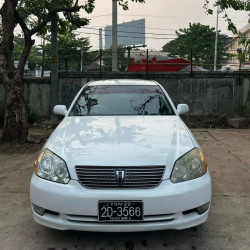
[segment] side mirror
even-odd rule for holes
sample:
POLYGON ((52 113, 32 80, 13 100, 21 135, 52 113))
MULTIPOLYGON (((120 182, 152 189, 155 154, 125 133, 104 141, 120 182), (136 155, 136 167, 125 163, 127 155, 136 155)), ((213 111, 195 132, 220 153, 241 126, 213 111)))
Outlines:
POLYGON ((177 111, 179 115, 182 114, 183 114, 189 111, 189 106, 186 104, 178 104, 177 107, 177 111))
POLYGON ((54 113, 60 115, 65 116, 67 113, 67 109, 65 105, 56 105, 55 107, 54 105, 53 111, 54 113))

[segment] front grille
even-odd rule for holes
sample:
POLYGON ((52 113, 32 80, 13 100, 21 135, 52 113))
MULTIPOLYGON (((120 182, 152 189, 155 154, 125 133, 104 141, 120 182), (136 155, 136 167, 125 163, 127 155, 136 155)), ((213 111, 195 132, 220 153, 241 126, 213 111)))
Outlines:
POLYGON ((164 174, 165 166, 149 166, 119 167, 85 166, 76 166, 76 171, 78 178, 79 182, 85 187, 90 188, 152 188, 158 186, 160 183, 164 174))
MULTIPOLYGON (((149 215, 144 215, 144 217, 143 221, 121 221, 123 222, 117 221, 113 222, 111 221, 101 222, 102 224, 105 223, 111 224, 114 223, 132 223, 136 224, 155 223, 159 223, 164 222, 162 223, 170 222, 176 219, 177 218, 177 214, 172 213, 170 214, 149 215)), ((67 220, 67 221, 77 223, 87 223, 92 224, 99 223, 98 218, 98 216, 78 215, 68 214, 64 214, 60 216, 64 218, 67 220)))

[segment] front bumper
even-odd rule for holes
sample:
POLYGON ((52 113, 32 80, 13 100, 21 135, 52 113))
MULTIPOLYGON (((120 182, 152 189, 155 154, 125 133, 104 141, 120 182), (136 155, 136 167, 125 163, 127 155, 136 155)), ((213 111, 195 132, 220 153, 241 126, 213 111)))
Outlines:
POLYGON ((182 229, 192 227, 200 224, 206 221, 209 210, 200 215, 193 209, 211 201, 211 181, 209 173, 197 179, 181 183, 174 184, 169 180, 163 181, 158 187, 151 189, 138 189, 130 190, 126 189, 112 190, 105 189, 101 190, 97 189, 87 189, 80 185, 78 181, 72 180, 66 185, 47 181, 40 178, 33 174, 31 181, 30 192, 31 203, 46 209, 46 212, 42 217, 33 211, 33 216, 36 222, 42 225, 53 228, 63 230, 97 231, 110 232, 145 231, 169 229, 182 229), (144 221, 133 223, 122 223, 98 222, 98 216, 97 205, 99 200, 142 200, 144 205, 144 221))

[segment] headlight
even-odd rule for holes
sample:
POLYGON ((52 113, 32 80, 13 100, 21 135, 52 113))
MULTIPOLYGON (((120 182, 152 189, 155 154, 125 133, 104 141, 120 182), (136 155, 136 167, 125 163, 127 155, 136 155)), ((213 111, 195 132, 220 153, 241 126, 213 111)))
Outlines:
POLYGON ((197 148, 195 148, 192 150, 184 155, 176 161, 171 175, 171 180, 173 183, 177 183, 186 181, 194 179, 199 177, 203 175, 207 172, 207 163, 201 150, 197 148))
POLYGON ((38 176, 47 180, 48 180, 65 184, 66 184, 70 181, 69 175, 66 164, 63 159, 56 155, 48 149, 44 149, 40 154, 37 161, 35 163, 35 172, 38 176))

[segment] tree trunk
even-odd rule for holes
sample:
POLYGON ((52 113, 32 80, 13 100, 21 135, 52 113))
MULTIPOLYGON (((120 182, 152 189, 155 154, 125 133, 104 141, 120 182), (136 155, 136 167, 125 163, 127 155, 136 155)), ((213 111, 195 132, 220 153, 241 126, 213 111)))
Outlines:
POLYGON ((31 49, 34 43, 30 36, 25 36, 25 46, 21 57, 17 69, 14 69, 12 65, 10 68, 5 68, 5 72, 7 72, 7 77, 4 78, 3 83, 5 88, 6 102, 5 111, 4 124, 2 134, 0 141, 2 142, 9 141, 14 141, 23 143, 26 142, 28 134, 27 106, 24 95, 24 85, 23 81, 24 67, 31 49))
POLYGON ((26 102, 24 96, 24 88, 23 79, 24 67, 28 57, 30 50, 34 43, 28 31, 24 32, 25 38, 25 44, 23 52, 18 65, 17 69, 13 66, 12 54, 14 46, 13 44, 14 36, 14 30, 16 23, 18 17, 16 13, 17 0, 5 0, 0 12, 2 17, 3 37, 0 46, 0 79, 4 85, 6 98, 5 105, 5 111, 4 124, 2 134, 0 140, 1 142, 10 141, 21 142, 21 143, 26 141, 28 133, 27 114, 27 107, 26 102))
POLYGON ((13 79, 9 81, 9 83, 4 85, 5 87, 6 99, 5 114, 4 125, 1 140, 1 142, 10 141, 15 141, 23 143, 26 142, 27 137, 28 133, 27 116, 27 106, 24 97, 24 87, 22 81, 18 82, 14 79, 13 79))
MULTIPOLYGON (((54 15, 60 12, 70 13, 79 11, 83 7, 78 5, 78 0, 76 0, 74 5, 71 7, 61 6, 48 12, 44 19, 31 29, 27 26, 26 22, 17 11, 17 4, 19 0, 5 0, 0 10, 0 14, 2 18, 2 28, 3 32, 2 39, 0 43, 0 82, 4 84, 6 98, 5 117, 3 130, 0 136, 0 141, 12 141, 25 142, 28 134, 27 113, 27 107, 24 95, 24 90, 23 77, 25 64, 30 53, 31 48, 34 44, 35 41, 30 38, 34 35, 50 22, 54 15), (13 50, 14 46, 13 42, 14 38, 14 30, 17 24, 19 24, 24 34, 25 40, 25 46, 17 68, 14 67, 12 57, 13 50)), ((87 7, 91 8, 93 7, 85 5, 87 7)))

